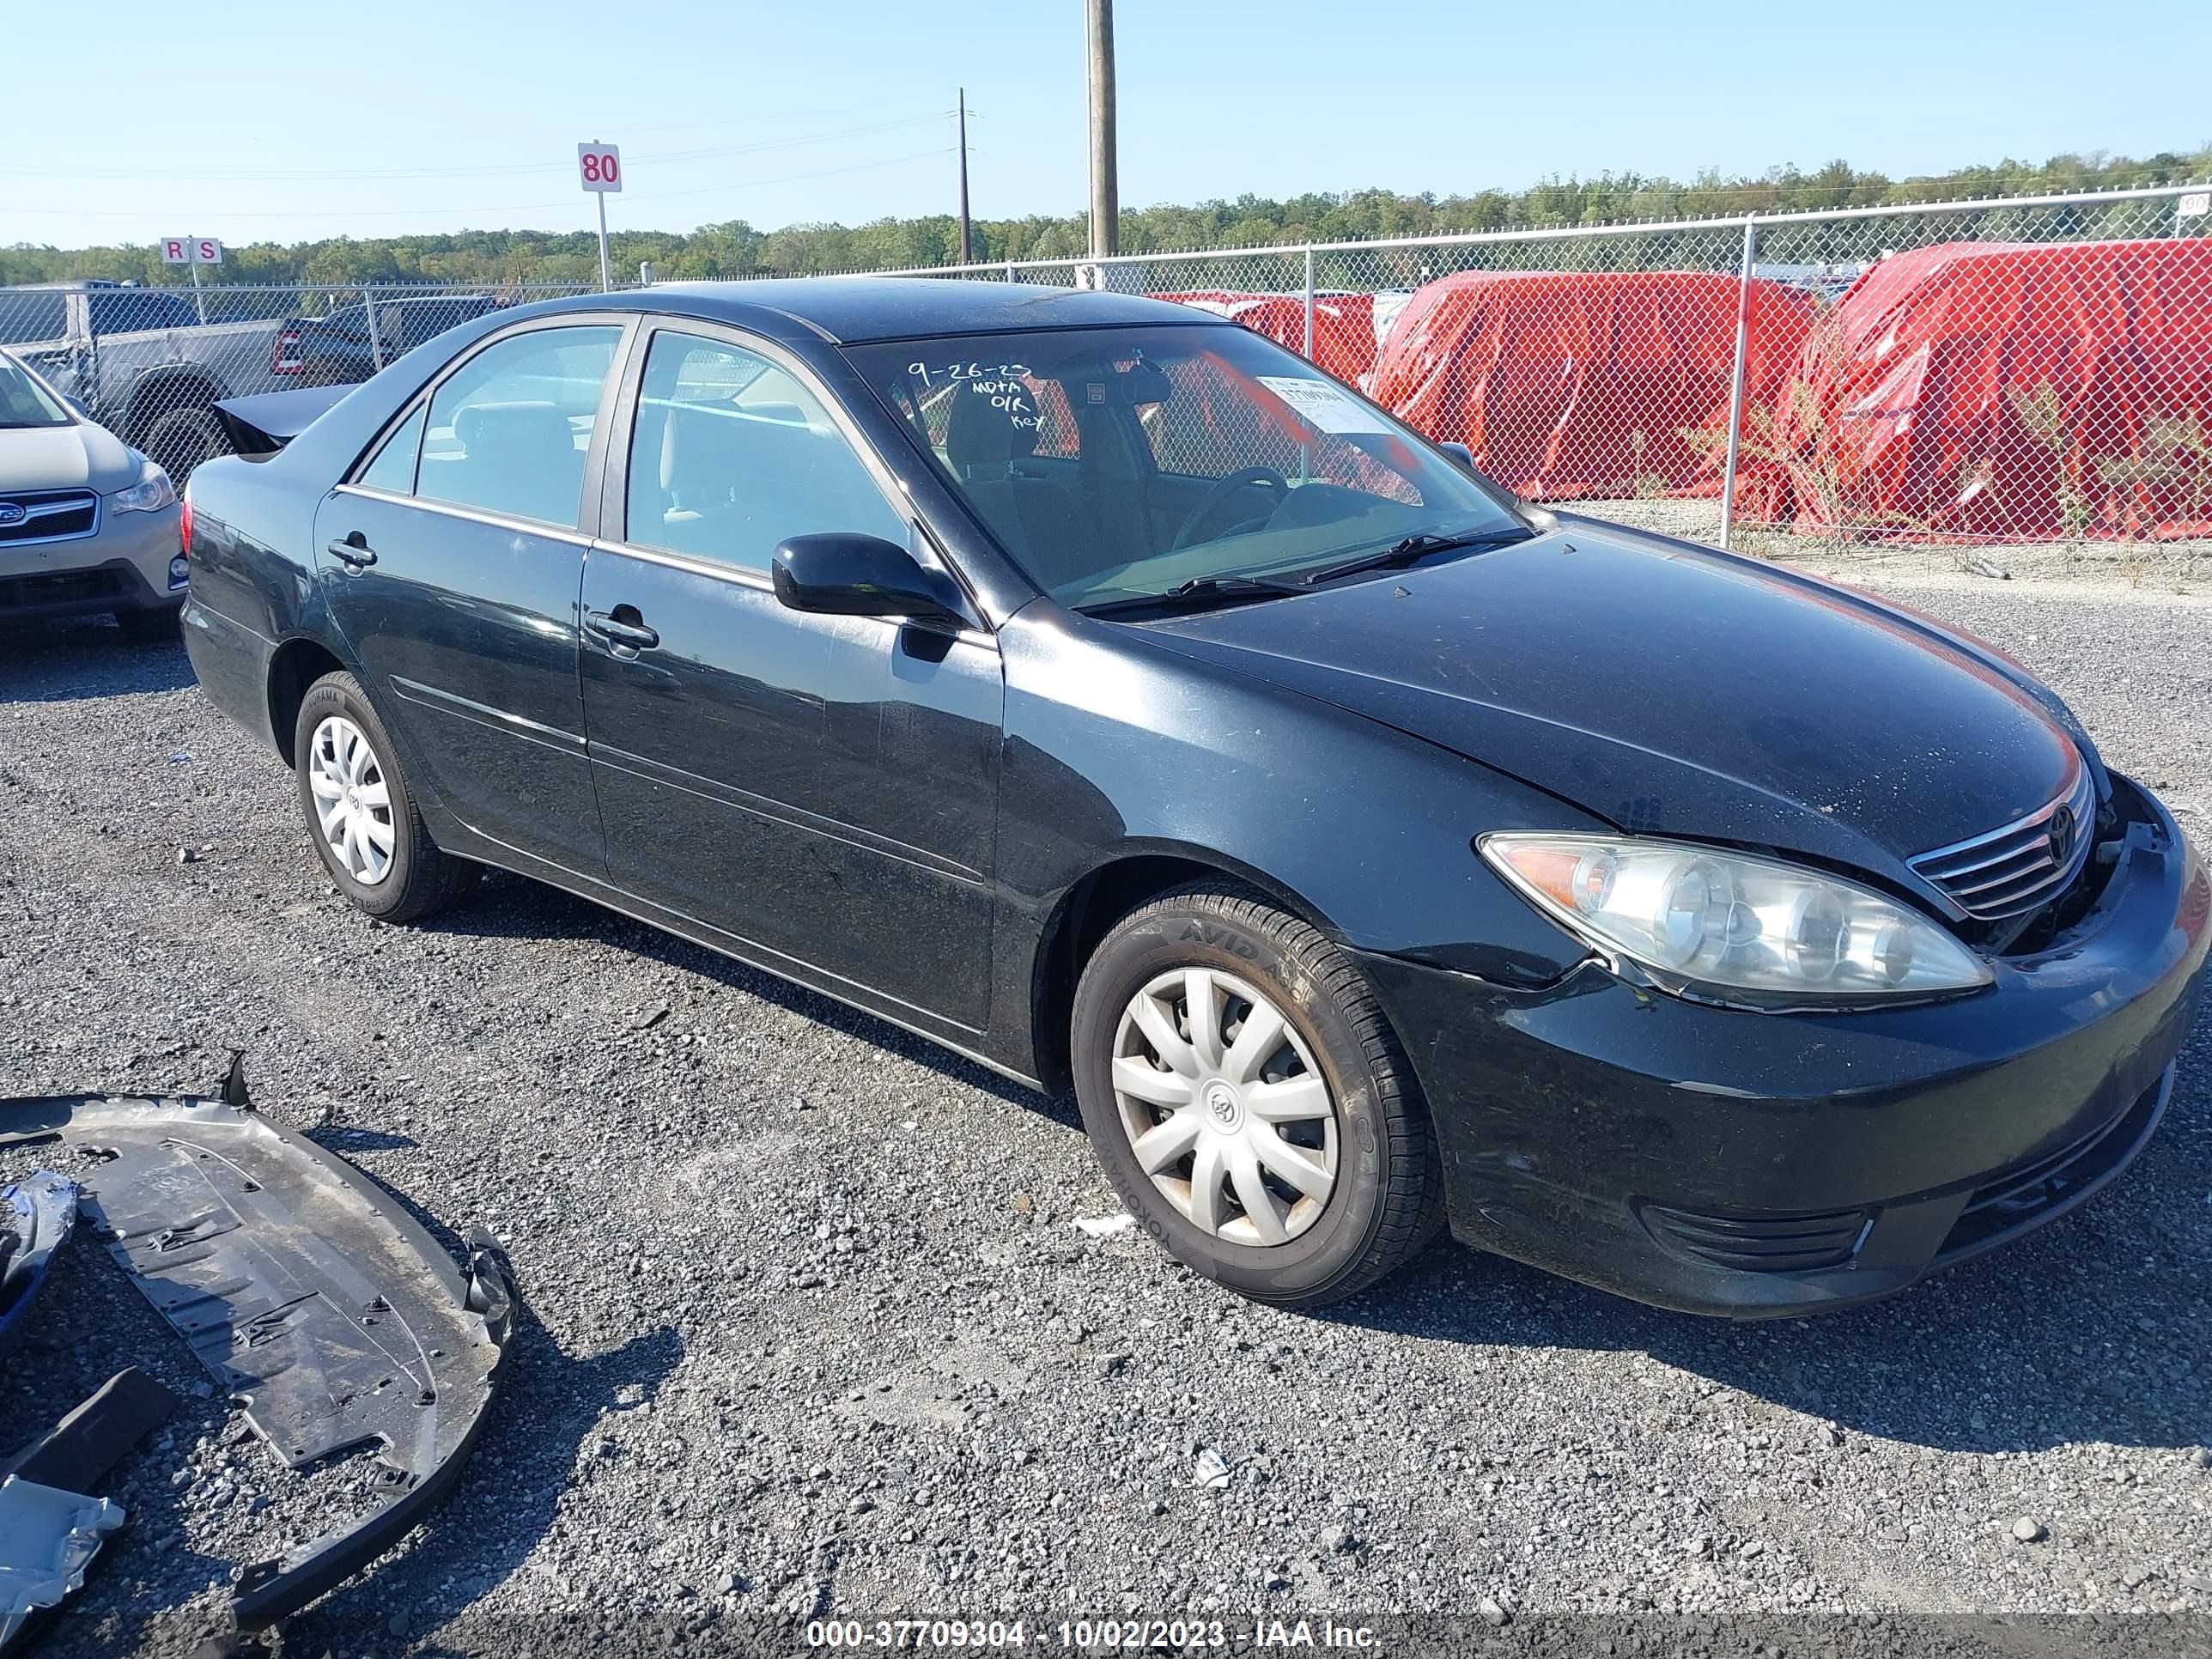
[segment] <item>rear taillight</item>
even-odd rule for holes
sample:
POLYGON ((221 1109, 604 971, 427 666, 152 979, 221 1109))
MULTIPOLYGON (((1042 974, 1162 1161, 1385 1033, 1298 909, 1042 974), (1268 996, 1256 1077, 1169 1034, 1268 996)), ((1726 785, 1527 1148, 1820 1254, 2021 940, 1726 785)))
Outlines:
POLYGON ((181 503, 179 524, 180 539, 180 551, 185 557, 189 558, 191 552, 194 523, 194 511, 188 488, 181 503))
POLYGON ((303 372, 304 363, 301 354, 301 337, 298 329, 285 327, 279 330, 272 340, 270 368, 272 373, 278 374, 295 374, 303 372))

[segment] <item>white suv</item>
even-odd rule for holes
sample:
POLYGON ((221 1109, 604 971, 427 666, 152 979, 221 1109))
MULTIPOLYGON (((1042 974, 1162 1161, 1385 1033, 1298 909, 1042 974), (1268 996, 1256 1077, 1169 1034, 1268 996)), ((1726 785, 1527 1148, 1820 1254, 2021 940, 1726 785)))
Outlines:
POLYGON ((0 351, 0 623, 100 612, 112 613, 128 639, 141 643, 173 635, 187 581, 178 495, 162 468, 76 411, 33 372, 5 351, 0 351))

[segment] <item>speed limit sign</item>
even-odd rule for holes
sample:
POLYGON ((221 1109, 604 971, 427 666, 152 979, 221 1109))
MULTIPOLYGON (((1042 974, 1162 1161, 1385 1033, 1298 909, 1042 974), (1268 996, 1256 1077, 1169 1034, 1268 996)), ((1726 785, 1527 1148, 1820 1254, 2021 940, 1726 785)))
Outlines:
POLYGON ((618 192, 622 188, 622 177, 618 146, 594 143, 580 143, 577 146, 581 187, 586 192, 618 192))

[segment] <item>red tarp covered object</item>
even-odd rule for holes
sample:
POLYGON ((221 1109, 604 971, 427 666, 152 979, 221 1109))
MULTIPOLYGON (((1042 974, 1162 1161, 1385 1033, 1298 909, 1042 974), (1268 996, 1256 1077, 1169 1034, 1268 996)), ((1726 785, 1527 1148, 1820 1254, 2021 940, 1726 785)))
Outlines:
MULTIPOLYGON (((1691 489, 1714 445, 1685 434, 1718 433, 1725 423, 1741 292, 1735 276, 1698 272, 1466 272, 1436 280, 1416 291, 1392 325, 1376 363, 1371 396, 1434 440, 1465 441, 1486 474, 1528 498, 1620 497, 1691 489)), ((1808 295, 1762 279, 1753 283, 1746 377, 1752 400, 1771 396, 1796 362, 1816 312, 1808 295)))
MULTIPOLYGON (((1369 294, 1320 294, 1315 299, 1313 362, 1328 374, 1362 388, 1376 363, 1375 295, 1369 294)), ((1303 295, 1242 293, 1220 289, 1164 293, 1154 297, 1198 307, 1230 319, 1303 355, 1304 351, 1305 309, 1303 295)))
POLYGON ((1763 503, 1800 523, 2013 537, 2212 534, 2212 238, 2063 245, 1950 244, 1898 254, 1873 267, 1847 292, 1807 349, 1801 380, 1772 410, 1771 441, 1757 441, 1763 503))

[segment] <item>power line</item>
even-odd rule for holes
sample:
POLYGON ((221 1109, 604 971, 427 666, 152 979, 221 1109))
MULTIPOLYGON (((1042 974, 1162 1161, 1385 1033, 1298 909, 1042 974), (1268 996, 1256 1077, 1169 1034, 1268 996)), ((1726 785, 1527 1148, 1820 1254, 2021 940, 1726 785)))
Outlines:
MULTIPOLYGON (((51 178, 214 180, 230 182, 319 182, 395 180, 506 176, 564 173, 574 165, 570 160, 548 162, 466 167, 309 170, 98 169, 27 167, 0 164, 0 174, 51 178)), ((641 155, 625 158, 628 164, 710 159, 791 149, 835 139, 908 129, 951 118, 952 111, 934 111, 924 115, 743 144, 641 155)))
POLYGON ((794 182, 890 166, 952 154, 957 146, 946 146, 938 149, 882 161, 766 180, 757 180, 744 185, 709 186, 672 191, 641 193, 630 198, 634 200, 658 200, 716 193, 727 190, 750 188, 761 185, 794 182))
MULTIPOLYGON (((211 220, 389 217, 410 217, 434 214, 476 213, 513 213, 574 206, 575 197, 536 203, 463 206, 422 205, 407 209, 366 210, 331 209, 285 211, 197 211, 194 216, 211 220)), ((625 193, 629 201, 647 201, 716 194, 812 179, 890 167, 953 154, 953 145, 926 151, 799 174, 670 191, 625 193)), ((147 216, 140 210, 106 210, 0 206, 0 212, 21 215, 67 213, 74 216, 144 219, 147 216)))
MULTIPOLYGON (((625 121, 602 121, 601 125, 610 131, 618 130, 632 136, 669 132, 718 131, 737 126, 756 125, 767 121, 783 121, 793 118, 793 112, 780 112, 773 113, 709 121, 639 125, 625 121)), ((827 109, 810 108, 803 112, 806 118, 820 118, 861 113, 879 115, 884 112, 879 103, 871 103, 827 109)))

